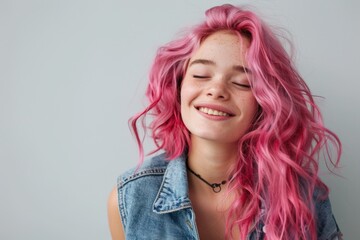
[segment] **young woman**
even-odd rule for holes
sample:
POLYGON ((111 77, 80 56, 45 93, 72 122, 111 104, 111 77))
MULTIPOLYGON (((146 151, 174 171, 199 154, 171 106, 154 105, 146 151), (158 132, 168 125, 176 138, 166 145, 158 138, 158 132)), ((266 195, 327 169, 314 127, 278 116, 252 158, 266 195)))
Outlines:
POLYGON ((318 178, 318 154, 325 153, 329 162, 337 166, 340 157, 341 145, 338 137, 323 125, 320 113, 307 86, 296 70, 288 55, 274 33, 252 12, 228 4, 209 9, 206 13, 206 21, 194 27, 187 35, 164 46, 159 49, 150 73, 149 83, 146 94, 150 103, 145 110, 132 118, 131 123, 140 148, 141 165, 121 175, 109 198, 108 209, 110 227, 113 239, 300 239, 340 239, 341 235, 332 213, 326 185, 318 178), (143 149, 136 124, 148 114, 153 117, 150 127, 155 144, 162 153, 143 162, 143 149))

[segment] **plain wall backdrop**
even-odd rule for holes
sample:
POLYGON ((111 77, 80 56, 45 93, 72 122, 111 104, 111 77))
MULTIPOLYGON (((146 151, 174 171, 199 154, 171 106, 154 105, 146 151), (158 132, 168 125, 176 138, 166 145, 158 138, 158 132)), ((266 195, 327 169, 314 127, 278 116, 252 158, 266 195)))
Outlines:
MULTIPOLYGON (((119 174, 137 163, 137 146, 128 128, 127 119, 133 114, 141 110, 145 103, 144 92, 149 68, 157 48, 175 37, 183 28, 204 18, 204 9, 227 2, 211 0, 185 0, 181 1, 157 0, 148 1, 78 0, 0 0, 0 235, 0 239, 8 240, 23 239, 110 239, 107 223, 106 208, 107 197, 119 174)), ((359 1, 262 0, 250 1, 226 1, 235 4, 252 4, 267 22, 286 29, 290 32, 296 49, 296 60, 298 68, 315 95, 324 96, 318 102, 322 110, 327 126, 338 134, 343 143, 341 178, 327 173, 324 167, 321 176, 330 187, 333 211, 346 239, 359 239, 360 231, 358 202, 360 201, 358 145, 360 141, 359 115, 360 13, 359 1)))

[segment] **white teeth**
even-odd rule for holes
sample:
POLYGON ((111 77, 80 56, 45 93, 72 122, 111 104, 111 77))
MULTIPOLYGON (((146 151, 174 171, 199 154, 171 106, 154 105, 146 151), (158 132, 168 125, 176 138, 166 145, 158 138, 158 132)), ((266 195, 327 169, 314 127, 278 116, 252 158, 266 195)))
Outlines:
POLYGON ((207 114, 211 115, 220 116, 229 116, 229 114, 221 111, 211 109, 204 107, 200 107, 199 110, 200 111, 207 114))

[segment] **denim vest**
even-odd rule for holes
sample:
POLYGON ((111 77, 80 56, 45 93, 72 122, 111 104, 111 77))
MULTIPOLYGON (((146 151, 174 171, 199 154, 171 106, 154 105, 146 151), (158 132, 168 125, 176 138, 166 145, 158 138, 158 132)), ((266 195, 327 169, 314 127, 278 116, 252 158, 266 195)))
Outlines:
MULTIPOLYGON (((165 160, 165 155, 162 154, 144 162, 136 172, 132 169, 126 172, 118 178, 117 184, 119 208, 121 218, 125 234, 126 240, 155 240, 159 239, 163 240, 167 239, 172 240, 195 240, 200 239, 197 230, 194 211, 191 204, 188 194, 188 187, 186 163, 186 157, 182 156, 176 159, 169 161, 165 160)), ((316 202, 317 228, 319 240, 328 240, 340 239, 341 234, 334 218, 332 214, 330 202, 328 199, 316 202)), ((252 230, 247 239, 251 240, 260 239, 264 239, 264 228, 261 220, 252 230)))

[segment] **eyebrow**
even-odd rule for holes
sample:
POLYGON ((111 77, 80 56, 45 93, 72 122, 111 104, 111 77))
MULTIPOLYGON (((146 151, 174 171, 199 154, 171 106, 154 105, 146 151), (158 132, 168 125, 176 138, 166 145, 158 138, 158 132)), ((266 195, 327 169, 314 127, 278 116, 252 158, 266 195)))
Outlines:
MULTIPOLYGON (((196 59, 192 61, 191 61, 189 65, 189 67, 195 64, 213 65, 217 65, 216 64, 214 61, 206 59, 196 59)), ((244 73, 251 73, 251 70, 241 65, 235 65, 231 68, 233 68, 233 70, 238 71, 244 73)))

